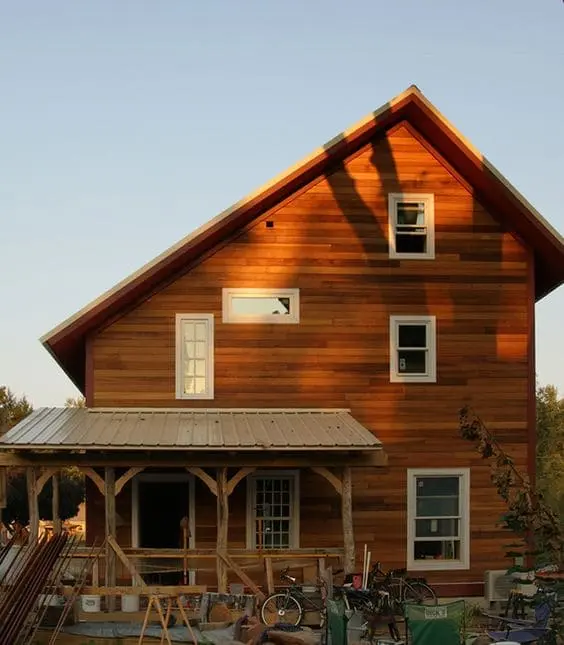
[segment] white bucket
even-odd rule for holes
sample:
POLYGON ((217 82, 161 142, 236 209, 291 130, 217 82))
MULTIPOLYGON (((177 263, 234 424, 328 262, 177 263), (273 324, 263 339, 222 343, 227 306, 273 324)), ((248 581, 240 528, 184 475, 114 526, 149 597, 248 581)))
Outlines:
POLYGON ((127 594, 129 595, 121 595, 121 606, 122 612, 139 612, 139 595, 127 594))
POLYGON ((81 597, 82 603, 82 611, 89 613, 95 613, 100 612, 101 608, 101 597, 97 595, 84 595, 81 597))

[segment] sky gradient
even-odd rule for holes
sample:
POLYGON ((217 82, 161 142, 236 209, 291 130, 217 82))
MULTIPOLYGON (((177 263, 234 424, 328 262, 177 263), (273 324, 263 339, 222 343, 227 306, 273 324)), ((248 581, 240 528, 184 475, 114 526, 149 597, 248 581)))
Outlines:
MULTIPOLYGON (((564 201, 561 193, 564 171, 564 4, 559 0, 396 1, 270 0, 193 0, 64 2, 22 1, 0 3, 0 383, 29 398, 34 405, 59 405, 78 392, 38 341, 40 336, 179 239, 413 83, 468 137, 560 232, 564 231, 564 201)), ((540 383, 555 383, 564 394, 564 286, 537 305, 537 372, 540 383)))

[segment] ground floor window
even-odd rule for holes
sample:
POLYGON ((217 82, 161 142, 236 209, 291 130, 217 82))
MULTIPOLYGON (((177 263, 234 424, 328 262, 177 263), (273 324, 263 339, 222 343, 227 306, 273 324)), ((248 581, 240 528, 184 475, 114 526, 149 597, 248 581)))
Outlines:
POLYGON ((469 531, 470 515, 469 492, 469 469, 409 469, 408 474, 408 552, 407 563, 409 569, 469 569, 469 531))
POLYGON ((298 473, 293 471, 265 471, 256 473, 248 478, 247 537, 247 547, 253 549, 282 549, 297 548, 299 544, 299 482, 298 473))

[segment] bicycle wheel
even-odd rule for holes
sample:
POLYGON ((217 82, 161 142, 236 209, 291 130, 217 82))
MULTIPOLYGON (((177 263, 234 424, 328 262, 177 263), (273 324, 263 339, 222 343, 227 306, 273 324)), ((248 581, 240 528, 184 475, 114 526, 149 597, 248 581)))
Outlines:
POLYGON ((405 581, 404 584, 404 596, 403 601, 407 603, 430 605, 437 605, 438 601, 435 591, 428 585, 422 582, 417 581, 409 582, 405 581))
POLYGON ((298 600, 289 594, 281 593, 276 593, 267 597, 261 607, 261 617, 264 624, 269 625, 273 625, 277 623, 291 624, 297 627, 301 622, 303 614, 303 610, 298 600))

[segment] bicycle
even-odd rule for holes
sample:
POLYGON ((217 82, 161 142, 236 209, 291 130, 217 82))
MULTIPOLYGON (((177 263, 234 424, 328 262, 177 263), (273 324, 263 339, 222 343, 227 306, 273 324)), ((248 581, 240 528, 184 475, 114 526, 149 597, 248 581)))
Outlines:
POLYGON ((388 590, 390 594, 390 601, 394 614, 403 616, 405 603, 432 605, 438 605, 438 599, 435 591, 428 585, 424 579, 408 577, 406 568, 400 569, 392 569, 385 573, 381 568, 381 564, 378 560, 373 566, 368 576, 368 589, 374 592, 381 590, 388 590))
POLYGON ((319 612, 320 616, 320 627, 323 627, 325 622, 325 608, 323 600, 320 605, 315 602, 303 592, 300 586, 296 582, 296 578, 292 576, 288 575, 288 567, 280 572, 280 580, 289 584, 285 591, 272 593, 264 601, 260 610, 262 622, 267 625, 273 625, 277 623, 282 623, 297 626, 301 624, 306 609, 319 612))

